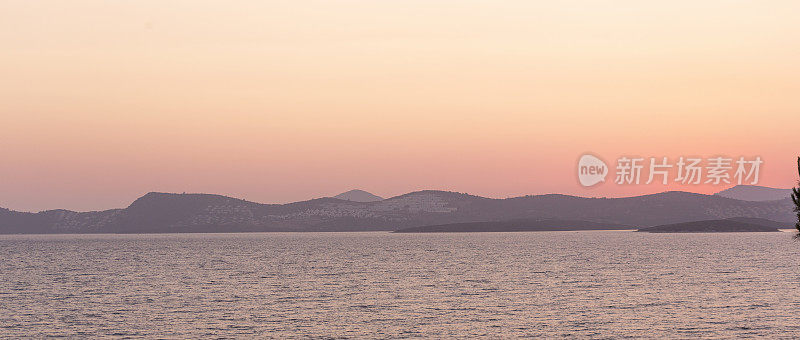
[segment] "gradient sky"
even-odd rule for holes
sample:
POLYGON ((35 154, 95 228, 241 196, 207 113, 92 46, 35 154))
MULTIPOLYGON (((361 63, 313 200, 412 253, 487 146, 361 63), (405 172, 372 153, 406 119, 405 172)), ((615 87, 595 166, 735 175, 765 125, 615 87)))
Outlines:
POLYGON ((604 185, 588 190, 578 186, 575 161, 586 151, 613 162, 619 155, 664 156, 760 155, 765 160, 760 185, 790 187, 796 179, 795 161, 800 103, 800 1, 468 1, 407 0, 399 1, 82 1, 4 0, 0 8, 0 207, 29 211, 58 208, 89 210, 123 207, 147 191, 218 193, 265 203, 278 203, 331 195, 357 187, 386 197, 420 189, 442 189, 495 197, 557 192, 590 196, 616 196, 656 192, 671 189, 713 193, 726 187, 636 186, 604 185))

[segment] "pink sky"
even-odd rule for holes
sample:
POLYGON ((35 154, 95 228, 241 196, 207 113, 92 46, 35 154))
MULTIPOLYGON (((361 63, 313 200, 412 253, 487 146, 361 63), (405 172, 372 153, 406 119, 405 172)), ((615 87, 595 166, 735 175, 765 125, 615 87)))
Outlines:
POLYGON ((421 189, 442 189, 495 197, 559 192, 587 196, 621 196, 672 190, 716 192, 728 186, 620 186, 607 183, 587 191, 576 180, 576 159, 587 151, 613 162, 619 155, 661 156, 762 156, 761 185, 787 188, 796 181, 797 125, 800 108, 800 39, 800 3, 793 1, 616 1, 419 1, 212 1, 203 2, 11 1, 0 3, 0 157, 0 207, 29 211, 58 208, 89 210, 123 207, 148 191, 218 193, 270 204, 332 195, 357 187, 386 197, 421 189))

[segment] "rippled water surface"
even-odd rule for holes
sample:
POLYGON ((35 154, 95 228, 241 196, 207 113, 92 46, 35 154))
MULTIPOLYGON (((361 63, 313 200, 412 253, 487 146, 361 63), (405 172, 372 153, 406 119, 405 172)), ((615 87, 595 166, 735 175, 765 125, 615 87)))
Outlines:
POLYGON ((0 236, 0 336, 66 336, 157 337, 309 337, 336 338, 565 336, 570 337, 712 337, 761 336, 797 338, 800 334, 800 246, 789 233, 690 234, 647 234, 619 231, 445 234, 343 233, 0 236))

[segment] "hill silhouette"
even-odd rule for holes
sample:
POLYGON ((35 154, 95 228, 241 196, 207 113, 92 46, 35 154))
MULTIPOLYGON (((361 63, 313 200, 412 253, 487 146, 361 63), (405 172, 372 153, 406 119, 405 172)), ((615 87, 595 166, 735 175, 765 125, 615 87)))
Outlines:
POLYGON ((697 221, 655 226, 639 229, 638 232, 661 233, 698 233, 721 232, 779 232, 779 229, 791 224, 756 218, 730 218, 724 219, 697 221))
POLYGON ((348 201, 361 202, 371 202, 380 201, 384 199, 381 197, 365 191, 357 189, 351 190, 340 194, 333 197, 335 198, 348 201))
POLYGON ((556 194, 494 199, 454 192, 425 190, 373 202, 357 202, 331 198, 322 198, 286 204, 262 204, 219 195, 195 194, 147 193, 125 208, 93 212, 76 212, 64 210, 54 210, 32 213, 0 209, 0 233, 143 233, 198 232, 287 231, 389 231, 414 227, 472 222, 525 220, 530 221, 554 220, 569 221, 590 221, 604 225, 635 226, 650 226, 745 216, 784 222, 794 221, 792 200, 757 202, 736 200, 718 196, 679 192, 671 192, 623 198, 588 198, 556 194))
POLYGON ((748 201, 759 201, 782 200, 791 197, 792 189, 782 189, 751 185, 738 185, 715 194, 716 195, 729 198, 748 201))

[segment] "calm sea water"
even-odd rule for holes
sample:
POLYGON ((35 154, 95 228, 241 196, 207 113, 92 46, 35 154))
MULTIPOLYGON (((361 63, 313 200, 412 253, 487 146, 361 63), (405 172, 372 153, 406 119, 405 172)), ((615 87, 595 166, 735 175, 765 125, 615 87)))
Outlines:
POLYGON ((683 338, 759 336, 800 338, 800 244, 788 233, 689 234, 648 234, 618 231, 568 232, 445 234, 343 233, 0 236, 0 335, 8 337, 66 336, 71 337, 255 337, 384 338, 407 337, 679 337, 683 338))

